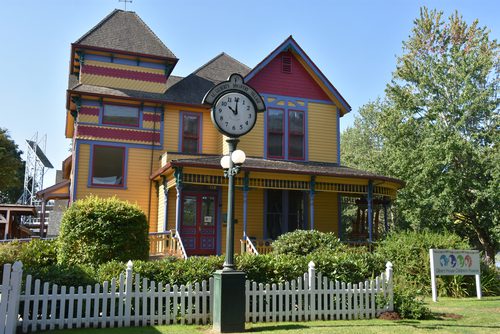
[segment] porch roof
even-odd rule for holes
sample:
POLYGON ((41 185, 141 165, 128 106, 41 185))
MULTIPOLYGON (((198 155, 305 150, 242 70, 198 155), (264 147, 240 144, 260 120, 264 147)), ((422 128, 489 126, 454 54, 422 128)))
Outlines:
MULTIPOLYGON (((396 183, 401 189, 405 185, 404 181, 394 178, 376 174, 371 172, 356 169, 333 163, 317 162, 312 161, 308 162, 283 161, 275 160, 270 160, 262 158, 247 157, 244 164, 241 167, 242 171, 254 171, 275 173, 302 174, 318 176, 324 176, 348 178, 358 178, 370 180, 378 180, 396 183)), ((176 159, 171 161, 151 175, 150 179, 155 179, 170 169, 176 167, 194 167, 216 169, 221 169, 220 162, 221 156, 206 156, 198 158, 176 159)))

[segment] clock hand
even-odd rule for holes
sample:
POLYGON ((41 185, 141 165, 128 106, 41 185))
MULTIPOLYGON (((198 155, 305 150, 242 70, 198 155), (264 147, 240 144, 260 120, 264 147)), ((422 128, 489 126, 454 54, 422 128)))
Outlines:
POLYGON ((236 115, 237 113, 237 109, 235 110, 230 106, 227 107, 234 113, 232 114, 236 115))
POLYGON ((238 108, 239 98, 235 98, 236 104, 236 108, 234 112, 236 116, 238 113, 238 108))

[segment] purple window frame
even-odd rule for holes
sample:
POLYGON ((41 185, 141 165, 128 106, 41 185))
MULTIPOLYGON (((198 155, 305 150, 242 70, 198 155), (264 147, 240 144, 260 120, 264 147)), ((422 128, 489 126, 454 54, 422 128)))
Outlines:
POLYGON ((285 157, 285 149, 286 151, 285 142, 285 137, 286 133, 285 128, 285 122, 286 120, 285 115, 285 111, 284 109, 276 108, 269 108, 274 110, 281 111, 283 116, 282 119, 282 129, 281 133, 271 131, 269 126, 270 122, 269 118, 270 112, 267 113, 267 146, 266 148, 267 152, 267 156, 268 158, 279 159, 284 159, 285 157), (282 140, 282 155, 280 156, 275 156, 270 154, 270 141, 269 136, 271 134, 281 134, 282 140))
POLYGON ((94 187, 107 188, 125 188, 125 174, 126 152, 126 147, 122 146, 102 145, 92 145, 92 162, 91 169, 90 186, 94 187), (121 184, 116 185, 110 184, 97 184, 93 183, 94 174, 95 152, 96 148, 104 148, 108 148, 121 149, 122 151, 123 156, 122 161, 122 177, 121 184))
POLYGON ((201 113, 191 112, 181 112, 181 119, 179 133, 180 131, 180 140, 179 151, 183 153, 198 154, 200 154, 202 150, 202 115, 201 113), (186 116, 195 116, 198 120, 198 127, 197 136, 192 136, 190 137, 185 135, 184 130, 184 117, 186 116), (197 141, 197 151, 195 152, 186 152, 184 149, 184 138, 196 139, 197 141))
POLYGON ((123 104, 115 103, 104 103, 102 109, 102 114, 101 121, 102 119, 102 124, 113 125, 125 126, 130 127, 137 127, 137 129, 140 125, 140 110, 139 106, 123 104), (113 122, 105 122, 104 119, 105 113, 105 109, 107 105, 112 106, 125 107, 132 108, 136 108, 137 110, 137 123, 135 124, 129 124, 113 122))
POLYGON ((288 139, 288 144, 286 157, 287 156, 289 160, 293 160, 304 161, 305 159, 305 113, 303 110, 289 109, 288 110, 287 118, 288 124, 288 131, 287 135, 288 139), (302 136, 302 156, 300 157, 290 157, 290 146, 291 144, 290 137, 295 135, 296 136, 302 136), (291 131, 290 122, 290 114, 291 112, 295 112, 302 113, 302 129, 301 133, 294 133, 291 131))

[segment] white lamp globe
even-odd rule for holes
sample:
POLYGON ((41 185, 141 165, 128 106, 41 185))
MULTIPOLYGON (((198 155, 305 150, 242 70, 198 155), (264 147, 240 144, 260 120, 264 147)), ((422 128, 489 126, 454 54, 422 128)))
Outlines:
POLYGON ((228 155, 226 155, 221 158, 220 163, 223 169, 228 169, 230 166, 230 156, 228 155))
POLYGON ((231 158, 234 164, 239 165, 243 164, 244 163, 246 158, 246 154, 241 150, 235 150, 232 154, 231 158))

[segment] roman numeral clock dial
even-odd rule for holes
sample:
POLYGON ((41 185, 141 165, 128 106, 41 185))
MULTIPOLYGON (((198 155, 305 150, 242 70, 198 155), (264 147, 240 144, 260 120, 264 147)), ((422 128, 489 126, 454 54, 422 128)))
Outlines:
POLYGON ((221 132, 231 137, 239 137, 249 132, 255 124, 256 120, 256 111, 254 105, 248 96, 242 93, 236 92, 230 92, 221 96, 216 102, 213 108, 212 115, 214 122, 221 132))

